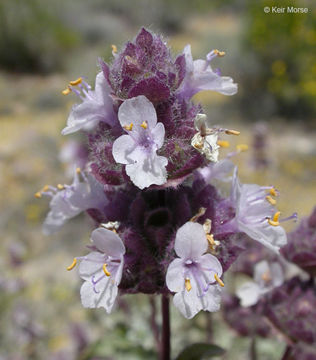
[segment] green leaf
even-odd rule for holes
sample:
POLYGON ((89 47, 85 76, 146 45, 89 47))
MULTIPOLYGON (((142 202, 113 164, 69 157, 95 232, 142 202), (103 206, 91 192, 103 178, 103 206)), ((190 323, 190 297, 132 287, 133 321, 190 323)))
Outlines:
POLYGON ((180 353, 176 359, 177 360, 195 360, 208 359, 215 356, 219 356, 224 354, 225 350, 216 345, 204 343, 196 343, 187 347, 180 353))

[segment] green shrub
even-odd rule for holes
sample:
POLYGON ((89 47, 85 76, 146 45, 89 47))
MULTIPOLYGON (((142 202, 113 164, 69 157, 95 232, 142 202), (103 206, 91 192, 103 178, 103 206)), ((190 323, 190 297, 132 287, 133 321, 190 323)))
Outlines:
POLYGON ((0 67, 10 71, 47 73, 59 69, 62 65, 62 55, 77 43, 77 36, 62 23, 58 18, 52 5, 57 3, 40 0, 2 0, 0 3, 0 67))
POLYGON ((248 105, 244 108, 252 114, 265 115, 280 115, 288 117, 299 117, 304 118, 316 116, 316 6, 310 1, 295 1, 287 2, 280 0, 260 0, 255 2, 250 0, 249 5, 246 9, 247 15, 244 37, 244 69, 242 99, 248 105), (309 10, 307 14, 293 14, 286 11, 288 5, 296 7, 307 7, 309 10), (263 9, 267 6, 285 7, 285 13, 264 13, 263 9), (257 113, 260 108, 260 114, 257 113))

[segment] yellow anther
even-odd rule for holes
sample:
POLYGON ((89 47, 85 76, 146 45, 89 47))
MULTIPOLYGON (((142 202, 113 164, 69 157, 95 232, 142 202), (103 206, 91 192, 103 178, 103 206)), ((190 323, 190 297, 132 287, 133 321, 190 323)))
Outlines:
POLYGON ((109 277, 111 274, 107 269, 107 264, 103 264, 102 268, 104 273, 105 273, 105 275, 109 277))
POLYGON ((204 215, 206 211, 206 208, 202 207, 200 209, 199 207, 198 213, 191 218, 190 221, 191 222, 195 222, 199 219, 198 218, 204 215))
POLYGON ((192 289, 192 286, 189 278, 186 278, 185 281, 185 287, 188 292, 192 289))
POLYGON ((112 47, 112 51, 113 53, 117 53, 118 52, 117 47, 116 45, 112 44, 111 47, 112 47))
POLYGON ((223 281, 219 278, 217 274, 214 274, 215 281, 222 287, 226 286, 225 285, 223 281))
POLYGON ((66 95, 70 94, 71 90, 68 86, 67 88, 62 91, 63 96, 64 95, 66 95))
POLYGON ((140 125, 143 129, 147 129, 148 126, 146 121, 143 121, 141 125, 140 125))
POLYGON ((263 273, 261 277, 264 282, 267 283, 271 282, 272 278, 270 272, 271 271, 267 271, 263 273))
POLYGON ((225 56, 226 53, 224 51, 220 51, 216 49, 214 49, 214 53, 218 56, 221 57, 225 56))
POLYGON ((279 223, 280 211, 279 211, 275 213, 272 219, 268 219, 268 223, 273 226, 279 226, 279 223))
POLYGON ((267 197, 266 195, 266 200, 272 205, 276 205, 276 200, 274 199, 269 195, 267 197))
POLYGON ((130 125, 124 125, 123 128, 128 131, 131 131, 133 128, 133 123, 130 123, 130 125))
POLYGON ((42 196, 41 192, 37 192, 33 195, 37 198, 41 198, 42 196))
POLYGON ((217 142, 217 146, 218 145, 221 147, 226 148, 230 146, 230 143, 228 141, 222 140, 218 140, 217 142))
POLYGON ((240 134, 240 131, 229 129, 228 129, 224 132, 228 135, 236 135, 236 136, 240 134))
POLYGON ((237 151, 243 152, 248 150, 248 145, 244 144, 238 144, 236 147, 237 151))
POLYGON ((208 241, 210 246, 212 247, 210 248, 213 248, 215 244, 215 242, 214 238, 212 234, 207 234, 206 237, 208 241))
POLYGON ((68 271, 72 270, 76 265, 77 264, 77 260, 78 259, 74 258, 72 264, 69 266, 67 268, 68 271))
POLYGON ((64 188, 65 187, 61 184, 58 184, 57 187, 59 190, 63 190, 64 188))
POLYGON ((78 85, 82 82, 82 78, 80 77, 76 79, 77 80, 71 81, 68 83, 72 86, 74 86, 78 85))
POLYGON ((203 224, 203 228, 206 235, 209 234, 210 234, 212 226, 212 221, 210 219, 206 219, 203 224))
POLYGON ((275 188, 271 188, 269 191, 270 195, 274 196, 278 196, 278 194, 275 188))
POLYGON ((81 168, 79 167, 76 168, 76 173, 79 174, 81 173, 81 168))
POLYGON ((49 185, 45 185, 42 190, 43 191, 45 192, 49 190, 49 185))
POLYGON ((204 143, 202 142, 197 142, 193 144, 194 148, 198 149, 202 149, 204 145, 204 143))

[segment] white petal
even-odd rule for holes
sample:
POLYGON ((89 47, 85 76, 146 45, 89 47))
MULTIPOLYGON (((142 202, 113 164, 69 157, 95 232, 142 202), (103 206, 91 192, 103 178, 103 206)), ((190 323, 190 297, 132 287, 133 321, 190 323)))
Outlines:
POLYGON ((209 289, 207 293, 202 297, 197 296, 196 292, 193 291, 193 289, 189 292, 185 290, 179 293, 175 294, 173 301, 174 304, 183 315, 185 317, 189 319, 193 318, 200 310, 210 311, 211 312, 218 311, 220 307, 220 302, 221 298, 220 293, 220 288, 216 285, 212 285, 209 289))
POLYGON ((231 180, 231 177, 227 175, 233 170, 234 166, 234 165, 231 161, 227 159, 223 159, 215 163, 211 163, 211 164, 199 170, 199 172, 207 183, 211 182, 213 180, 218 180, 226 182, 231 180))
POLYGON ((193 67, 194 69, 193 63, 193 59, 191 51, 191 45, 189 44, 187 44, 184 48, 183 52, 185 56, 186 66, 186 72, 187 72, 186 76, 193 72, 193 67))
POLYGON ((210 90, 215 91, 221 93, 225 95, 234 95, 237 91, 237 84, 233 83, 233 79, 229 77, 225 76, 220 76, 213 71, 210 66, 207 66, 207 62, 204 60, 194 60, 194 77, 192 86, 197 88, 200 90, 210 90))
POLYGON ((116 258, 120 258, 125 252, 125 247, 121 239, 117 234, 110 230, 103 228, 98 228, 92 232, 91 237, 92 242, 96 246, 98 250, 109 256, 116 258))
POLYGON ((259 284, 263 281, 262 277, 264 274, 268 274, 271 275, 270 272, 270 268, 269 264, 266 260, 262 260, 255 265, 254 270, 254 279, 257 284, 259 284))
POLYGON ((176 235, 175 244, 175 251, 178 256, 184 259, 197 260, 201 257, 201 255, 205 253, 208 247, 208 244, 204 230, 202 225, 197 223, 191 222, 186 222, 183 226, 179 228, 176 235))
POLYGON ((214 312, 218 311, 220 309, 221 295, 221 289, 219 285, 211 285, 204 297, 201 298, 202 305, 202 309, 205 311, 214 312))
POLYGON ((170 291, 173 292, 180 292, 184 290, 185 288, 184 267, 184 263, 182 259, 176 258, 169 264, 166 275, 166 284, 170 291))
POLYGON ((113 102, 111 97, 110 96, 111 88, 108 82, 103 73, 104 72, 99 72, 96 77, 95 86, 95 90, 94 94, 97 101, 104 104, 104 106, 108 106, 110 110, 111 109, 113 108, 113 102))
POLYGON ((122 127, 128 126, 133 122, 133 131, 138 130, 141 124, 145 121, 149 129, 153 129, 157 122, 157 117, 155 109, 152 103, 144 96, 140 94, 140 96, 125 100, 120 107, 118 112, 118 116, 120 123, 122 127))
POLYGON ((79 274, 82 279, 86 280, 90 280, 93 275, 101 274, 102 276, 102 267, 104 263, 105 256, 99 252, 92 252, 87 255, 84 258, 80 263, 79 268, 79 274))
POLYGON ((98 293, 93 290, 93 286, 91 282, 85 281, 82 286, 80 292, 81 297, 82 305, 87 308, 95 308, 104 307, 108 314, 112 311, 118 291, 118 288, 109 277, 104 277, 104 279, 100 281, 97 285, 97 289, 98 293))
POLYGON ((122 277, 123 270, 124 264, 124 257, 125 256, 121 255, 120 260, 120 262, 118 266, 116 267, 115 272, 114 274, 111 274, 111 276, 117 286, 120 284, 122 277))
POLYGON ((157 150, 161 148, 164 142, 165 130, 164 126, 160 121, 154 128, 151 132, 153 139, 157 147, 157 150))
POLYGON ((284 280, 284 273, 282 268, 280 264, 276 262, 271 264, 271 270, 272 282, 274 287, 277 287, 283 284, 284 280))
POLYGON ((202 311, 202 305, 197 296, 192 290, 188 292, 186 290, 175 294, 173 298, 173 303, 182 314, 185 318, 190 319, 194 317, 201 309, 202 311))
POLYGON ((165 167, 168 165, 168 161, 165 157, 159 156, 155 154, 150 154, 147 156, 140 156, 138 161, 133 164, 126 165, 126 172, 129 177, 134 184, 141 189, 148 187, 153 184, 160 185, 164 184, 166 182, 167 174, 165 167))
POLYGON ((286 231, 280 226, 273 226, 264 223, 256 225, 250 224, 244 224, 244 218, 242 222, 239 218, 238 227, 240 231, 244 232, 250 237, 255 240, 259 242, 263 245, 272 250, 278 254, 280 247, 284 246, 287 242, 286 231))
POLYGON ((62 134, 65 135, 73 133, 81 129, 89 131, 93 129, 100 121, 103 121, 111 125, 112 125, 116 118, 113 108, 113 103, 110 97, 110 87, 102 72, 96 76, 96 86, 95 91, 91 90, 88 91, 88 96, 86 96, 81 104, 78 104, 73 107, 67 121, 67 126, 62 130, 62 134))
POLYGON ((232 202, 235 206, 238 206, 238 204, 241 194, 241 185, 238 178, 238 170, 237 165, 234 169, 232 181, 232 186, 231 191, 230 198, 232 202))
POLYGON ((130 156, 130 155, 133 151, 137 149, 137 145, 130 135, 122 135, 114 141, 112 149, 112 153, 115 161, 118 163, 125 164, 129 164, 133 162, 133 161, 130 156))
POLYGON ((215 274, 219 277, 221 277, 222 273, 222 268, 221 264, 218 259, 214 256, 210 254, 206 254, 202 255, 199 261, 199 263, 203 272, 205 277, 211 280, 208 282, 214 282, 216 281, 214 276, 215 274))
POLYGON ((259 285, 253 282, 248 282, 244 284, 236 291, 236 295, 240 298, 242 306, 246 307, 254 305, 258 302, 260 295, 260 289, 259 285))
POLYGON ((42 230, 45 235, 50 235, 59 230, 64 224, 68 219, 66 216, 61 213, 55 213, 52 211, 50 211, 47 216, 43 224, 42 230))

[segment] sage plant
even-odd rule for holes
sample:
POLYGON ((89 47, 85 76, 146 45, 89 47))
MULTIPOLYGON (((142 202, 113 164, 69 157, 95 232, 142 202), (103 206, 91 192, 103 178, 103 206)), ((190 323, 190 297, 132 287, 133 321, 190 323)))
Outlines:
MULTIPOLYGON (((286 234, 281 225, 280 214, 275 208, 275 198, 278 194, 275 188, 240 183, 236 168, 230 160, 232 154, 218 161, 221 147, 228 143, 222 136, 239 135, 237 130, 210 126, 201 105, 194 102, 191 97, 201 91, 214 91, 227 96, 237 93, 237 86, 231 77, 222 76, 220 69, 213 69, 213 62, 226 54, 213 48, 204 59, 193 60, 190 44, 178 55, 174 57, 163 37, 142 28, 136 37, 124 45, 120 51, 113 45, 113 60, 108 64, 99 58, 99 69, 93 90, 84 77, 69 82, 62 94, 75 94, 79 101, 72 109, 62 134, 67 135, 79 131, 87 138, 88 152, 84 168, 74 165, 74 179, 71 185, 45 186, 35 197, 50 196, 50 210, 44 223, 44 233, 49 234, 55 232, 69 220, 84 211, 94 220, 95 226, 91 234, 88 254, 84 247, 67 270, 73 269, 79 263, 79 274, 83 281, 80 293, 83 306, 89 308, 103 307, 107 313, 114 312, 117 296, 140 293, 161 296, 163 321, 160 354, 161 359, 170 359, 170 332, 168 299, 173 296, 173 304, 185 318, 191 318, 201 311, 219 311, 225 273, 245 249, 242 239, 250 238, 278 253, 280 247, 286 244, 286 234), (214 179, 231 183, 231 195, 225 198, 218 184, 213 186, 214 179)), ((243 150, 246 146, 240 145, 234 155, 243 150)))

